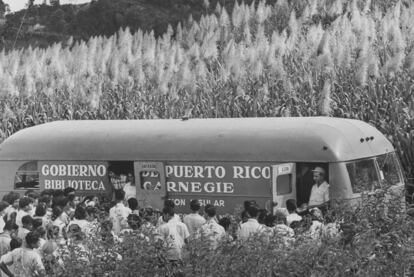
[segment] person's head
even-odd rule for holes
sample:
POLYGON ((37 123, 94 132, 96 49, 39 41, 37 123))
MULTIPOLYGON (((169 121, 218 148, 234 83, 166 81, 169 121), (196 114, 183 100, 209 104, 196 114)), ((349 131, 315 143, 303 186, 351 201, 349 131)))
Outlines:
POLYGON ((310 211, 310 213, 313 221, 314 220, 315 220, 323 222, 323 215, 320 209, 318 208, 312 208, 310 211))
POLYGON ((91 206, 87 206, 85 209, 86 213, 86 220, 88 220, 90 222, 94 221, 96 217, 96 208, 91 206))
POLYGON ((5 201, 0 201, 0 216, 4 216, 5 215, 5 211, 8 206, 9 208, 9 203, 5 201))
POLYGON ((40 197, 46 196, 48 197, 52 197, 54 195, 54 191, 51 189, 46 189, 42 191, 41 190, 40 197))
POLYGON ((138 203, 137 199, 132 197, 133 198, 130 198, 127 200, 129 208, 133 211, 138 209, 138 203))
POLYGON ((39 247, 40 237, 38 233, 32 231, 27 234, 25 239, 28 248, 35 249, 39 247))
POLYGON ((258 218, 258 222, 261 224, 265 224, 265 220, 266 216, 270 213, 265 209, 259 209, 258 218))
POLYGON ((25 195, 26 196, 31 198, 32 200, 33 198, 33 205, 36 206, 37 206, 38 202, 38 200, 40 196, 36 191, 32 190, 28 190, 25 195))
POLYGON ((69 225, 67 234, 69 238, 75 241, 79 241, 83 240, 84 236, 84 234, 81 229, 79 225, 77 224, 73 224, 69 225))
POLYGON ((22 242, 21 238, 12 238, 10 242, 10 249, 11 251, 15 249, 20 248, 22 246, 22 242))
POLYGON ((173 219, 175 212, 174 214, 174 209, 171 207, 164 207, 162 211, 162 217, 164 221, 164 222, 168 222, 172 217, 173 219))
POLYGON ((46 215, 47 208, 45 203, 43 202, 39 202, 35 210, 35 216, 40 217, 42 217, 46 215))
POLYGON ((257 206, 257 204, 255 200, 245 200, 243 204, 245 212, 246 211, 248 211, 250 207, 254 205, 257 206))
POLYGON ((56 198, 64 196, 64 194, 63 190, 54 190, 53 193, 53 197, 56 198))
POLYGON ((228 231, 231 224, 231 221, 229 217, 224 217, 220 219, 218 223, 220 225, 224 228, 226 232, 228 231))
POLYGON ((125 196, 125 191, 121 189, 117 189, 119 190, 115 190, 115 200, 118 202, 120 202, 124 200, 125 196))
POLYGON ((286 209, 287 209, 289 213, 291 213, 295 212, 297 208, 296 201, 295 199, 288 199, 286 202, 286 209))
POLYGON ((47 207, 51 207, 52 205, 52 197, 51 197, 47 195, 44 195, 40 197, 38 201, 38 205, 42 204, 42 203, 47 207))
POLYGON ((278 224, 285 224, 286 226, 287 222, 286 215, 281 211, 277 211, 274 216, 275 216, 275 223, 278 224))
POLYGON ((276 216, 271 214, 268 214, 265 219, 264 222, 265 220, 265 225, 269 227, 274 227, 276 223, 276 216))
POLYGON ((247 211, 250 216, 250 217, 255 218, 257 218, 259 214, 259 209, 257 205, 251 205, 247 211))
POLYGON ((39 227, 41 227, 43 224, 43 220, 40 218, 34 218, 33 221, 32 225, 32 229, 35 230, 39 227))
POLYGON ((141 219, 137 214, 130 214, 129 216, 128 214, 127 220, 128 224, 132 230, 138 230, 142 224, 141 219))
POLYGON ((313 174, 313 179, 315 183, 319 185, 323 183, 325 181, 325 177, 326 175, 325 170, 321 167, 316 167, 314 168, 316 169, 312 170, 313 174))
POLYGON ((147 222, 151 222, 153 219, 155 213, 154 212, 153 208, 149 207, 147 207, 142 210, 142 212, 143 220, 147 222))
POLYGON ((58 218, 62 215, 64 211, 62 207, 60 206, 55 206, 52 210, 52 220, 56 220, 58 218))
POLYGON ((74 218, 79 220, 83 220, 86 219, 87 215, 86 211, 83 205, 78 205, 75 210, 74 214, 74 218))
POLYGON ((55 225, 49 225, 47 229, 47 235, 48 239, 57 239, 59 236, 59 227, 55 225))
POLYGON ((190 201, 190 207, 191 211, 193 211, 195 213, 199 211, 201 207, 201 204, 199 200, 198 199, 194 199, 190 201))
POLYGON ((173 200, 169 199, 168 199, 164 201, 164 207, 171 207, 173 209, 175 208, 175 204, 173 200))
POLYGON ((66 187, 63 191, 64 196, 67 197, 70 202, 72 202, 74 200, 75 196, 75 192, 76 190, 72 187, 66 187))
POLYGON ((19 209, 24 211, 27 212, 31 211, 33 207, 33 199, 25 196, 26 197, 21 198, 19 202, 19 209))
POLYGON ((20 199, 20 194, 16 192, 11 192, 10 191, 8 200, 9 204, 10 204, 16 209, 20 208, 19 207, 20 199))
POLYGON ((216 215, 216 209, 213 205, 209 204, 207 204, 204 209, 205 213, 206 214, 208 218, 214 218, 216 215))
POLYGON ((34 228, 34 231, 39 234, 40 238, 46 238, 46 228, 42 226, 38 226, 37 228, 34 228))
POLYGON ((22 223, 23 227, 29 230, 32 230, 33 228, 33 219, 30 215, 26 215, 22 217, 22 223))
POLYGON ((53 201, 52 208, 53 208, 58 206, 62 208, 64 208, 68 205, 69 201, 70 200, 66 197, 62 195, 60 196, 54 197, 52 203, 53 201))
POLYGON ((18 229, 18 225, 12 220, 9 220, 5 223, 4 230, 5 231, 9 232, 12 237, 12 234, 17 234, 18 229))
POLYGON ((245 210, 243 211, 242 211, 241 215, 241 219, 242 223, 244 223, 248 221, 249 217, 249 215, 247 211, 245 210))

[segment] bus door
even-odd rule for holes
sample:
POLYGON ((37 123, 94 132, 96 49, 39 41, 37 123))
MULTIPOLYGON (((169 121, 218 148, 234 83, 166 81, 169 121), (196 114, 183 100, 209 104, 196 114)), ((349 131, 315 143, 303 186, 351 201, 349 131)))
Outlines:
POLYGON ((140 161, 134 163, 134 170, 136 182, 137 199, 140 207, 147 207, 151 206, 152 208, 162 210, 164 205, 164 201, 167 195, 166 190, 166 183, 165 168, 163 162, 144 162, 140 161))
POLYGON ((296 199, 296 168, 295 163, 286 163, 284 164, 272 165, 272 188, 273 202, 278 203, 275 207, 273 212, 278 209, 286 207, 286 200, 291 199, 296 199))

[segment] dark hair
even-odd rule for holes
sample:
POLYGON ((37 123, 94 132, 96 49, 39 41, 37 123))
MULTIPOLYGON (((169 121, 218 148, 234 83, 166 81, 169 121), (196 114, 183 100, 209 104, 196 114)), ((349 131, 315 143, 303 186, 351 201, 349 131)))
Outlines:
POLYGON ((22 240, 19 238, 12 238, 10 242, 10 249, 11 251, 17 248, 20 248, 22 245, 22 240))
POLYGON ((8 220, 10 221, 6 221, 4 228, 4 230, 10 231, 17 230, 18 230, 19 227, 18 226, 14 221, 15 220, 8 220))
POLYGON ((227 231, 229 228, 231 224, 231 221, 229 217, 224 217, 220 219, 218 223, 220 225, 227 231))
POLYGON ((26 196, 31 198, 35 200, 39 198, 40 196, 37 192, 33 191, 28 192, 30 193, 26 193, 26 196))
POLYGON ((25 239, 28 246, 31 247, 32 244, 34 244, 38 242, 40 238, 39 234, 33 231, 27 234, 25 239))
POLYGON ((52 210, 52 221, 53 221, 59 217, 63 212, 64 211, 62 207, 60 206, 55 206, 52 210))
POLYGON ((287 221, 286 216, 283 212, 279 212, 279 211, 275 213, 275 217, 276 223, 281 224, 279 223, 287 224, 287 221))
POLYGON ((170 207, 167 206, 163 208, 162 213, 165 214, 169 215, 170 216, 174 216, 175 212, 174 214, 174 209, 171 207, 170 207))
POLYGON ((26 197, 21 198, 19 202, 19 208, 22 209, 29 205, 33 203, 33 199, 29 197, 28 197, 24 196, 26 197))
POLYGON ((69 237, 71 237, 77 240, 82 240, 84 238, 84 234, 81 229, 81 227, 77 224, 70 224, 68 228, 68 233, 69 237))
POLYGON ((16 192, 13 192, 13 191, 9 193, 8 200, 9 204, 13 205, 12 204, 17 200, 20 199, 20 194, 16 192))
POLYGON ((41 198, 42 197, 46 196, 50 197, 54 195, 54 191, 51 189, 46 189, 44 190, 40 193, 41 198))
POLYGON ((216 214, 216 209, 213 205, 209 204, 207 204, 204 209, 205 213, 210 217, 214 217, 216 214))
POLYGON ((33 221, 33 230, 36 230, 39 226, 40 228, 43 224, 43 220, 40 218, 34 218, 33 221))
POLYGON ((87 206, 85 209, 86 214, 90 216, 90 215, 95 216, 97 211, 97 209, 96 208, 91 206, 87 206))
POLYGON ((249 218, 249 215, 247 211, 242 211, 241 214, 241 219, 245 218, 249 218))
POLYGON ((269 214, 265 217, 264 221, 265 225, 269 227, 273 227, 275 224, 276 218, 277 217, 271 214, 269 214))
POLYGON ((258 216, 259 210, 258 206, 256 205, 251 205, 248 209, 247 211, 250 216, 254 218, 258 216))
POLYGON ((34 231, 39 234, 40 237, 43 237, 46 233, 46 228, 42 226, 38 226, 37 228, 34 228, 34 231))
POLYGON ((66 187, 63 191, 64 196, 66 196, 66 197, 71 193, 75 192, 76 190, 72 187, 66 187))
POLYGON ((141 218, 136 214, 129 214, 127 218, 128 225, 129 225, 131 229, 135 230, 139 229, 142 223, 141 218))
POLYGON ((175 208, 175 204, 173 200, 169 199, 168 199, 164 201, 164 207, 170 207, 174 209, 175 208))
POLYGON ((116 191, 115 189, 115 200, 118 201, 124 200, 125 196, 125 191, 121 189, 117 189, 116 191))
POLYGON ((288 199, 286 202, 286 207, 289 212, 293 212, 297 209, 296 200, 294 199, 288 199))
POLYGON ((53 239, 58 237, 59 233, 59 227, 55 225, 49 225, 47 229, 47 235, 48 239, 53 239))
POLYGON ((50 205, 50 201, 53 199, 51 197, 47 195, 44 195, 40 197, 38 201, 38 206, 40 203, 44 203, 46 206, 50 205))
POLYGON ((80 220, 82 219, 86 219, 87 213, 86 215, 86 211, 83 205, 77 205, 76 210, 75 208, 74 216, 75 218, 80 220))
POLYGON ((38 195, 38 194, 34 189, 30 189, 26 190, 26 191, 24 195, 30 197, 32 197, 29 195, 34 194, 38 195))
POLYGON ((35 216, 42 217, 46 215, 46 204, 43 202, 39 202, 35 210, 35 216))
POLYGON ((199 200, 198 199, 194 199, 190 201, 190 209, 194 212, 199 211, 201 207, 201 204, 199 200))
POLYGON ((27 225, 32 224, 33 226, 33 219, 30 215, 26 215, 24 216, 23 216, 21 220, 23 225, 27 225))
POLYGON ((63 190, 53 190, 53 197, 56 198, 64 196, 64 194, 63 190))
POLYGON ((247 212, 252 205, 257 206, 257 204, 255 200, 247 200, 245 201, 244 202, 244 208, 247 212))
POLYGON ((52 203, 53 201, 52 206, 53 208, 57 206, 63 207, 62 208, 66 206, 69 201, 69 199, 67 197, 63 196, 56 196, 58 197, 54 197, 52 203))
POLYGON ((130 198, 127 200, 129 208, 132 210, 136 210, 138 207, 138 202, 136 198, 130 198))
POLYGON ((259 209, 258 216, 258 222, 261 224, 265 224, 265 219, 269 213, 266 209, 259 209))

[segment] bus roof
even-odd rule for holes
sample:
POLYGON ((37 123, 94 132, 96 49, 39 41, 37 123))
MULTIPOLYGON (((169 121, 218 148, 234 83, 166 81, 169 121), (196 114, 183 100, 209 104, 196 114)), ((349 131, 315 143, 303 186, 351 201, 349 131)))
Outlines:
POLYGON ((325 117, 299 117, 295 118, 246 118, 169 120, 103 120, 57 121, 28 128, 20 131, 11 136, 0 145, 0 160, 66 160, 79 161, 83 160, 128 161, 224 161, 323 162, 345 161, 374 156, 394 151, 392 144, 377 129, 366 123, 356 120, 325 117), (374 138, 361 142, 362 138, 374 138))

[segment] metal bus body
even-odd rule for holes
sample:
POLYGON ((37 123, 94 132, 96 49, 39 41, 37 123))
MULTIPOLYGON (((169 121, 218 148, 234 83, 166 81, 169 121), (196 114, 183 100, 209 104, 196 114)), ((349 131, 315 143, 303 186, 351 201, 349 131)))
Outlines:
POLYGON ((28 189, 61 189, 71 185, 81 194, 112 194, 114 178, 118 174, 123 177, 129 174, 141 207, 148 206, 161 209, 165 198, 173 199, 179 212, 188 212, 190 199, 201 199, 202 203, 215 205, 220 213, 231 213, 246 200, 255 200, 263 207, 271 208, 276 203, 283 208, 287 199, 296 199, 299 205, 308 201, 313 182, 311 170, 318 165, 325 168, 330 186, 329 193, 331 199, 355 200, 360 198, 362 192, 373 192, 384 179, 400 189, 404 188, 404 181, 400 165, 392 145, 383 134, 369 124, 357 120, 322 117, 303 117, 299 118, 243 118, 221 119, 69 121, 58 121, 27 128, 12 135, 0 145, 0 175, 1 179, 0 194, 3 195, 13 190, 23 193, 28 189))

